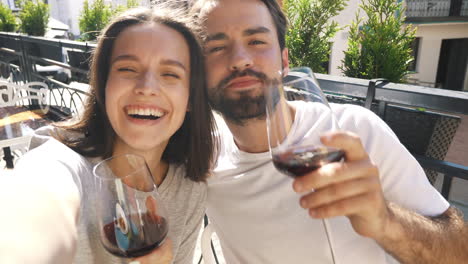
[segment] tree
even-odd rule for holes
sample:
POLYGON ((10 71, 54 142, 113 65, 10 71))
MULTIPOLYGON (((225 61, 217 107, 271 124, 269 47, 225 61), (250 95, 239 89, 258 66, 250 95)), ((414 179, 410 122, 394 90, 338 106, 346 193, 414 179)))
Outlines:
POLYGON ((89 6, 88 0, 84 0, 83 9, 80 16, 79 21, 79 26, 82 36, 79 38, 84 41, 96 40, 96 39, 100 32, 110 21, 113 17, 126 10, 135 7, 139 5, 139 0, 127 0, 127 6, 118 5, 115 7, 109 4, 105 4, 103 0, 96 0, 89 6))
POLYGON ((410 64, 414 59, 411 54, 411 43, 414 41, 416 29, 408 25, 404 25, 404 19, 402 3, 392 0, 368 0, 359 6, 366 12, 368 19, 363 23, 364 19, 360 18, 358 10, 355 18, 350 27, 348 42, 348 48, 345 52, 345 57, 340 68, 346 76, 368 79, 379 78, 384 78, 392 82, 403 82, 406 75, 409 73, 408 68, 410 64))
POLYGON ((340 29, 336 21, 330 21, 333 17, 337 15, 343 10, 346 5, 346 0, 286 0, 284 3, 284 8, 289 20, 289 27, 286 37, 286 45, 289 49, 289 58, 291 66, 308 66, 315 72, 325 73, 326 69, 325 70, 322 64, 328 61, 331 50, 330 40, 336 33, 340 29))
POLYGON ((14 32, 17 26, 16 19, 12 12, 7 6, 2 3, 0 3, 0 31, 10 32, 14 32))
POLYGON ((85 0, 83 4, 83 9, 80 15, 79 22, 79 28, 81 32, 81 35, 80 39, 85 41, 92 40, 96 40, 99 33, 111 19, 112 9, 110 5, 105 4, 103 0, 95 0, 90 7, 88 0, 85 0))
POLYGON ((36 36, 44 36, 48 24, 49 18, 49 6, 40 0, 29 0, 21 2, 21 10, 19 14, 19 17, 21 21, 21 26, 20 24, 21 31, 29 35, 36 36))

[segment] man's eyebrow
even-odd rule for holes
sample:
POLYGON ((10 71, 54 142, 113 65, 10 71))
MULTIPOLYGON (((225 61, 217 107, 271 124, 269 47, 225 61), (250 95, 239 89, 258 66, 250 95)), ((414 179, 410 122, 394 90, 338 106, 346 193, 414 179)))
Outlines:
MULTIPOLYGON (((257 34, 265 33, 269 33, 272 31, 266 27, 260 26, 259 27, 247 29, 243 31, 243 36, 249 36, 257 34)), ((220 32, 221 33, 216 33, 208 36, 206 37, 205 42, 222 40, 226 40, 230 37, 227 36, 227 34, 220 32)))
POLYGON ((209 35, 206 37, 205 42, 221 40, 225 40, 229 38, 228 37, 225 33, 214 33, 216 34, 209 35))
POLYGON ((244 36, 249 36, 262 33, 270 33, 271 31, 271 30, 265 27, 261 26, 258 26, 260 27, 245 30, 243 33, 244 36))
POLYGON ((186 67, 180 62, 176 60, 170 59, 165 59, 161 61, 161 64, 165 65, 174 66, 178 67, 184 70, 185 71, 186 71, 186 67))

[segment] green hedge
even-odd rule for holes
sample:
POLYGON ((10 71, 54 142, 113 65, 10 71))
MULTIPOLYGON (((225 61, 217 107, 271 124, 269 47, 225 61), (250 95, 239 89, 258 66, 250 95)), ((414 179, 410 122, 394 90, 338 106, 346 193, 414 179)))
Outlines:
POLYGON ((13 32, 15 31, 17 26, 16 19, 11 10, 5 5, 1 3, 0 4, 0 31, 9 32, 13 32))
POLYGON ((49 18, 49 6, 43 2, 39 0, 31 0, 27 1, 22 1, 21 5, 22 10, 20 12, 19 17, 21 21, 21 31, 29 35, 36 36, 44 36, 47 26, 49 18))
POLYGON ((414 60, 411 53, 411 45, 415 38, 415 29, 410 26, 404 24, 404 20, 402 2, 399 3, 393 0, 367 0, 360 5, 366 14, 368 19, 364 21, 357 12, 355 20, 350 27, 350 35, 348 41, 348 48, 345 52, 345 57, 341 69, 346 76, 368 79, 379 78, 385 78, 392 82, 404 82, 407 74, 410 63, 414 60))

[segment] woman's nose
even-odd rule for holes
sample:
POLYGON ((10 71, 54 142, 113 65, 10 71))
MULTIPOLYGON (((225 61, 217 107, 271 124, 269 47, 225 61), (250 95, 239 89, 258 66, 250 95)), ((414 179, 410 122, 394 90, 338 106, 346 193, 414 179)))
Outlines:
POLYGON ((135 88, 135 93, 142 95, 156 95, 159 93, 160 89, 160 84, 155 73, 148 72, 142 75, 140 80, 137 84, 135 88))

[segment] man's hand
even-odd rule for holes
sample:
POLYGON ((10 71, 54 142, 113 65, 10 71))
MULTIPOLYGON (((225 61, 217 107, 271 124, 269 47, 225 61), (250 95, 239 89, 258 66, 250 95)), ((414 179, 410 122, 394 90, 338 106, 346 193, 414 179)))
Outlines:
POLYGON ((171 239, 167 238, 165 242, 161 246, 154 250, 150 253, 144 256, 135 259, 130 263, 133 264, 168 264, 172 263, 173 260, 172 243, 171 239))
POLYGON ((389 218, 389 213, 380 182, 378 169, 371 162, 358 136, 347 132, 334 132, 324 135, 321 139, 324 145, 341 149, 345 152, 345 158, 344 162, 338 162, 327 164, 312 172, 296 179, 293 184, 294 191, 302 193, 307 192, 300 200, 300 205, 304 208, 309 210, 309 216, 316 218, 328 218, 338 216, 347 216, 356 232, 363 236, 376 239, 383 234, 389 218))

